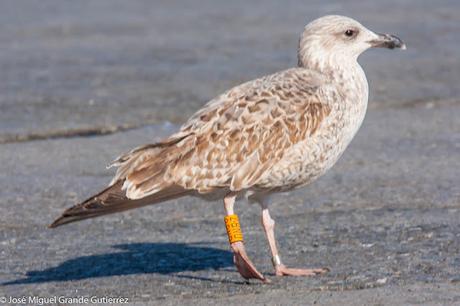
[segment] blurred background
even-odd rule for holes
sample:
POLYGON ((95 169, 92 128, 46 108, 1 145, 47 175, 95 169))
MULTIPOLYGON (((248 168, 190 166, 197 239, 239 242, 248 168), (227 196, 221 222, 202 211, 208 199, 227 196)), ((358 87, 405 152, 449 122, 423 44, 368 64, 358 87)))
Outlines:
POLYGON ((207 101, 228 88, 256 77, 297 65, 296 50, 299 36, 305 24, 315 18, 328 14, 342 14, 355 18, 374 31, 397 34, 407 43, 407 52, 389 55, 387 49, 365 53, 360 60, 367 74, 370 84, 370 107, 388 107, 428 100, 447 100, 460 95, 460 59, 458 34, 460 30, 460 6, 457 1, 304 1, 207 1, 51 1, 40 1, 2 1, 0 12, 0 141, 13 134, 44 133, 63 129, 145 124, 164 121, 181 122, 207 101))
POLYGON ((218 1, 212 0, 177 1, 171 0, 26 1, 0 0, 0 296, 94 296, 126 296, 131 301, 182 304, 303 304, 307 301, 336 305, 399 305, 460 303, 460 181, 460 0, 323 1, 317 0, 218 1), (225 232, 222 203, 209 203, 189 198, 72 224, 52 231, 46 228, 63 210, 105 187, 114 172, 104 167, 119 154, 142 144, 157 141, 173 132, 187 118, 210 99, 238 83, 297 65, 297 45, 300 33, 308 22, 326 14, 350 15, 374 31, 394 34, 406 41, 407 51, 371 50, 359 57, 370 84, 369 110, 361 130, 336 166, 318 181, 306 188, 275 197, 271 213, 277 223, 278 240, 284 262, 293 267, 329 267, 332 271, 323 276, 311 278, 274 278, 266 241, 260 225, 260 208, 242 202, 237 205, 248 251, 256 266, 274 282, 270 285, 244 284, 234 267, 225 232))

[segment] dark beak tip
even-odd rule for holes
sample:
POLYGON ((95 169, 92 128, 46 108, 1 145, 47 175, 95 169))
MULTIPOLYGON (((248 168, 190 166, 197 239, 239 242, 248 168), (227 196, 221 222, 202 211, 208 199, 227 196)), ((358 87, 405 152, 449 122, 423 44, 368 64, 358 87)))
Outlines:
POLYGON ((390 35, 390 43, 392 43, 394 47, 402 50, 406 50, 407 48, 406 44, 398 37, 393 35, 390 35))
POLYGON ((392 49, 396 49, 406 50, 407 48, 405 43, 398 37, 393 35, 387 34, 378 34, 379 38, 372 41, 371 42, 372 46, 374 47, 378 47, 392 49))

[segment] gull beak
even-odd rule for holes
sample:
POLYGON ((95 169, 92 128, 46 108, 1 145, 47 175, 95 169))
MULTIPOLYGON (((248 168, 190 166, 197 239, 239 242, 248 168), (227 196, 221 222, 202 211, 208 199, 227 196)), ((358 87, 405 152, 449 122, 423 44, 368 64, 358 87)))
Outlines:
POLYGON ((372 45, 370 46, 375 47, 387 48, 391 49, 398 48, 404 50, 406 50, 406 46, 404 42, 399 38, 396 36, 388 34, 376 34, 377 36, 376 38, 368 42, 372 45))

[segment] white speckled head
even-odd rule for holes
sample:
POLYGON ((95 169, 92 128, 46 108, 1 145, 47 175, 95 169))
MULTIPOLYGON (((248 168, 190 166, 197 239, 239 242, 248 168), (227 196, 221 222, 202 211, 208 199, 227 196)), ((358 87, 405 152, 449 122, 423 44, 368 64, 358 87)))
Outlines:
POLYGON ((299 44, 299 65, 305 67, 323 67, 329 64, 333 66, 340 63, 354 62, 361 53, 371 47, 377 47, 398 48, 405 49, 405 45, 400 39, 395 36, 386 34, 378 34, 368 29, 358 22, 348 17, 335 15, 329 15, 317 19, 308 24, 305 28, 301 36, 299 44), (328 61, 324 64, 320 61, 328 61))

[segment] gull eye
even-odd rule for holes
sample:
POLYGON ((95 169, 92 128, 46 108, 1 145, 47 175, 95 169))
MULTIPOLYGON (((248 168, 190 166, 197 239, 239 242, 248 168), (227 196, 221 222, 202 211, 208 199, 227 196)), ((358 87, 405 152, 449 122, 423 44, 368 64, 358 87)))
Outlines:
POLYGON ((350 37, 354 36, 356 32, 354 30, 350 29, 349 29, 345 31, 344 35, 348 37, 350 37))

